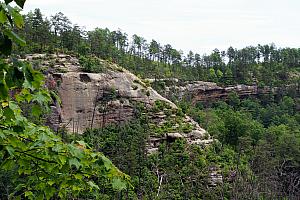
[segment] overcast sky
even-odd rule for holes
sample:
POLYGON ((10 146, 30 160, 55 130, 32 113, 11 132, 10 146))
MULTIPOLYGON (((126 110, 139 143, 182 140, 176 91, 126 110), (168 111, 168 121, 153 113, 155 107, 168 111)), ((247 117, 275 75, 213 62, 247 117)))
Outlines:
POLYGON ((135 34, 142 36, 148 40, 154 39, 163 44, 171 44, 174 48, 183 50, 186 54, 189 50, 202 54, 211 52, 214 48, 224 50, 231 46, 239 48, 251 45, 275 43, 279 47, 300 47, 300 0, 51 0, 47 1, 39 0, 27 0, 25 7, 25 12, 38 7, 47 17, 58 12, 62 12, 69 17, 72 22, 85 27, 90 30, 96 27, 104 28, 106 27, 113 31, 119 28, 130 35, 135 34))

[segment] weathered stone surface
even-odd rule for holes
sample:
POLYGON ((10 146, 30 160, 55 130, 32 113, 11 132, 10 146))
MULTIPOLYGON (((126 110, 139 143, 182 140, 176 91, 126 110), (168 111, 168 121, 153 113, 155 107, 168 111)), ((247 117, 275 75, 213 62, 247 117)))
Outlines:
POLYGON ((195 139, 197 140, 193 140, 192 139, 191 144, 204 145, 209 145, 210 144, 215 140, 211 139, 195 139))
POLYGON ((159 149, 157 148, 149 148, 148 151, 149 156, 150 155, 154 153, 158 152, 159 149))
POLYGON ((60 83, 57 89, 62 102, 61 105, 61 123, 68 131, 81 133, 88 128, 92 128, 101 127, 106 124, 116 122, 122 122, 130 120, 134 116, 133 102, 141 102, 146 104, 144 105, 152 105, 157 100, 167 101, 172 107, 176 107, 173 103, 159 95, 158 93, 151 88, 144 88, 138 84, 138 89, 134 90, 132 89, 133 81, 138 78, 129 72, 116 72, 110 71, 107 73, 101 73, 97 74, 78 72, 56 73, 52 77, 59 77, 55 80, 60 83), (150 96, 147 96, 143 90, 149 91, 150 96), (107 95, 109 100, 105 100, 107 95), (114 98, 109 96, 114 95, 114 98))
POLYGON ((214 187, 223 183, 223 177, 220 170, 219 171, 218 167, 214 166, 211 166, 209 169, 209 177, 208 181, 210 186, 213 187, 214 187))
POLYGON ((178 84, 177 85, 178 81, 163 79, 157 81, 173 81, 174 84, 166 87, 165 91, 162 91, 162 95, 166 97, 177 96, 177 98, 181 99, 185 98, 189 100, 194 104, 198 102, 203 102, 207 103, 221 99, 227 99, 229 94, 235 91, 240 98, 251 96, 255 96, 261 94, 276 93, 276 88, 264 87, 260 88, 256 85, 239 85, 227 87, 221 87, 216 84, 217 83, 200 81, 186 82, 178 84))
POLYGON ((189 138, 198 139, 205 137, 205 135, 207 132, 203 129, 200 127, 199 127, 195 130, 191 131, 188 135, 189 138))
MULTIPOLYGON (((163 97, 150 87, 147 87, 138 77, 114 64, 110 64, 104 73, 88 73, 82 72, 78 59, 72 56, 60 54, 56 55, 35 54, 29 55, 24 59, 33 62, 38 62, 40 68, 43 68, 47 75, 46 82, 49 89, 56 90, 61 100, 61 104, 52 105, 52 114, 49 118, 48 124, 55 130, 64 129, 71 133, 82 133, 88 128, 98 128, 113 123, 119 124, 128 121, 135 117, 135 106, 138 101, 150 110, 156 100, 166 101, 172 110, 177 108, 175 104, 163 97)), ((180 138, 184 138, 190 143, 197 143, 203 139, 207 139, 206 144, 210 138, 206 131, 199 126, 193 119, 188 116, 183 116, 182 120, 184 124, 189 124, 193 127, 190 133, 177 132, 181 127, 177 124, 173 125, 173 131, 161 134, 151 133, 148 141, 147 148, 149 153, 155 152, 161 142, 166 141, 172 142, 172 141, 180 138)), ((147 113, 154 124, 160 126, 169 120, 170 115, 174 119, 178 116, 165 113, 165 110, 155 113, 147 113)))
POLYGON ((183 138, 183 135, 179 133, 167 133, 167 138, 176 139, 183 138))

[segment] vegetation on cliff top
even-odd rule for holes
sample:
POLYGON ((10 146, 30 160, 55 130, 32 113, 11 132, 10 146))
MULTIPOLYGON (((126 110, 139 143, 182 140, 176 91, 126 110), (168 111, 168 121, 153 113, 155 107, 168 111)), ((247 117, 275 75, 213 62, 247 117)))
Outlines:
MULTIPOLYGON (((119 30, 115 31, 99 28, 90 31, 86 31, 77 25, 72 24, 68 17, 61 13, 55 14, 49 18, 45 18, 39 9, 37 9, 25 15, 25 28, 17 31, 30 44, 26 47, 20 47, 14 51, 21 54, 31 53, 54 53, 60 51, 74 53, 81 56, 87 56, 94 55, 100 58, 114 62, 145 78, 177 78, 185 80, 199 80, 216 82, 223 85, 242 84, 251 84, 256 83, 260 85, 279 86, 295 84, 299 87, 299 72, 300 48, 276 48, 275 44, 249 46, 242 49, 237 49, 230 47, 226 50, 214 49, 211 54, 205 55, 190 51, 186 55, 181 51, 173 47, 169 44, 164 45, 159 43, 155 40, 148 41, 144 38, 135 34, 131 37, 119 30)), ((96 72, 101 69, 91 68, 87 70, 96 72)))

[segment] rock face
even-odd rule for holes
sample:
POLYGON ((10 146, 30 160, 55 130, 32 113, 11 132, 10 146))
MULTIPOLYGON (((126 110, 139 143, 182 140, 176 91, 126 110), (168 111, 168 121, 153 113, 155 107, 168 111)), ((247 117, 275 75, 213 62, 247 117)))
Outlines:
MULTIPOLYGON (((161 92, 163 96, 167 97, 176 96, 180 99, 185 98, 189 99, 193 104, 200 102, 208 102, 215 101, 219 99, 227 99, 231 92, 235 92, 240 98, 252 96, 255 96, 259 94, 267 94, 276 92, 276 88, 264 87, 260 88, 256 85, 248 86, 250 85, 239 85, 228 87, 221 87, 216 84, 212 82, 196 81, 191 82, 179 83, 179 81, 175 79, 169 80, 164 79, 157 81, 161 81, 170 85, 170 81, 176 83, 169 86, 167 86, 163 92, 161 92)), ((154 80, 149 80, 152 81, 154 80)))
POLYGON ((215 166, 211 166, 209 169, 209 177, 208 181, 210 186, 213 187, 217 186, 218 185, 223 183, 223 177, 220 170, 215 166))
POLYGON ((58 92, 62 102, 61 107, 61 114, 62 124, 66 124, 66 128, 70 131, 73 131, 75 126, 76 132, 82 133, 86 128, 92 128, 101 127, 107 123, 127 121, 133 117, 133 102, 141 102, 148 106, 153 104, 157 100, 165 101, 174 107, 176 107, 173 103, 159 95, 157 92, 150 88, 146 89, 141 85, 134 82, 138 78, 128 72, 118 72, 108 71, 105 73, 101 73, 97 74, 77 72, 57 73, 53 74, 54 79, 59 83, 58 92), (147 92, 149 96, 146 95, 147 92))
POLYGON ((275 92, 275 90, 268 87, 260 88, 256 85, 248 86, 250 85, 239 85, 228 87, 220 87, 213 83, 204 82, 202 83, 196 82, 198 83, 188 85, 187 91, 189 91, 191 95, 193 104, 194 103, 201 101, 199 102, 205 102, 214 101, 220 99, 227 99, 230 93, 234 92, 241 98, 252 96, 256 96, 260 94, 268 94, 272 92, 275 92))
POLYGON ((107 71, 109 72, 97 74, 78 72, 54 73, 53 77, 59 85, 58 88, 58 93, 61 99, 61 123, 71 132, 81 133, 88 128, 98 128, 110 123, 118 123, 130 120, 134 116, 133 102, 140 102, 151 105, 157 100, 165 101, 174 107, 176 107, 174 104, 161 96, 151 88, 147 89, 149 96, 146 95, 146 89, 142 86, 133 82, 138 78, 130 73, 107 71))
MULTIPOLYGON (((177 110, 176 105, 167 99, 163 97, 150 87, 147 87, 143 81, 128 71, 110 63, 109 66, 103 73, 88 73, 82 72, 78 59, 68 55, 48 55, 40 54, 38 55, 29 55, 26 60, 38 62, 47 70, 47 84, 49 88, 55 90, 58 94, 61 100, 61 104, 57 103, 51 106, 52 113, 49 119, 49 125, 55 130, 64 129, 71 133, 82 133, 89 128, 99 128, 112 123, 122 123, 130 120, 135 117, 137 103, 150 110, 157 101, 161 101, 168 105, 169 110, 177 110)), ((187 116, 182 116, 180 125, 175 123, 172 131, 158 134, 154 133, 149 140, 148 151, 153 152, 163 140, 173 140, 179 138, 185 138, 189 143, 204 144, 212 141, 206 131, 199 126, 194 120, 187 116), (184 126, 189 127, 188 131, 182 131, 179 126, 184 126), (201 142, 205 138, 207 142, 201 143, 201 142)), ((177 119, 179 117, 174 114, 170 116, 163 111, 148 113, 155 127, 163 126, 168 120, 177 119)))

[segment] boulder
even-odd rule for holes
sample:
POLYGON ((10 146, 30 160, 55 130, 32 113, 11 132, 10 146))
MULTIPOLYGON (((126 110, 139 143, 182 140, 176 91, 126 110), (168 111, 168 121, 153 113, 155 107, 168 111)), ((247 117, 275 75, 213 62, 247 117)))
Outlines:
POLYGON ((167 138, 174 139, 175 139, 184 138, 182 137, 184 136, 179 133, 167 133, 167 138))

